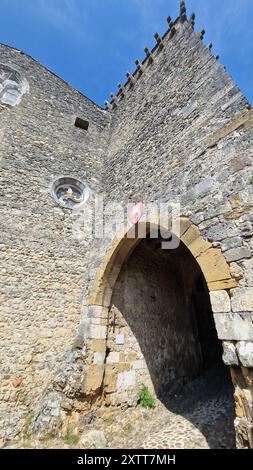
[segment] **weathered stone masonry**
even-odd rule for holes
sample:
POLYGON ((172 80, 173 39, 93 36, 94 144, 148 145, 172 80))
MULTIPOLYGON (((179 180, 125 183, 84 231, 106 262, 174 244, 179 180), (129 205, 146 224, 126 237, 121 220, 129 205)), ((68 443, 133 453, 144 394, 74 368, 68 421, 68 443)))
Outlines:
POLYGON ((223 361, 230 367, 235 390, 237 443, 239 447, 253 447, 252 385, 253 375, 253 286, 252 245, 253 225, 252 199, 253 114, 249 104, 224 68, 202 42, 203 37, 194 33, 192 20, 186 21, 182 2, 180 18, 174 23, 169 20, 169 31, 162 39, 158 34, 156 46, 143 63, 138 62, 136 71, 107 105, 108 110, 102 110, 24 54, 2 45, 0 51, 0 63, 17 71, 28 84, 19 103, 12 107, 2 101, 0 112, 1 124, 0 128, 3 201, 1 220, 3 224, 1 248, 4 256, 1 319, 1 350, 2 370, 1 413, 3 434, 12 436, 20 431, 29 410, 34 409, 44 393, 32 430, 44 433, 57 426, 74 408, 82 409, 84 397, 87 404, 103 397, 112 404, 120 401, 135 404, 140 386, 134 380, 134 370, 140 370, 140 358, 134 339, 127 355, 123 344, 115 349, 112 343, 112 315, 117 295, 117 282, 123 282, 125 262, 134 251, 140 249, 138 240, 129 240, 123 234, 114 241, 89 239, 84 246, 70 236, 74 213, 58 206, 50 195, 49 186, 55 176, 72 174, 88 182, 94 193, 103 191, 107 200, 116 200, 125 204, 131 199, 156 202, 174 199, 181 202, 181 239, 200 266, 209 290, 213 314, 219 339, 223 341, 223 361), (91 122, 88 132, 74 128, 75 117, 79 115, 91 122), (22 384, 16 388, 12 385, 15 379, 22 379, 22 384), (61 363, 75 336, 74 346, 61 363), (76 331, 81 310, 81 320, 78 335, 76 331))
POLYGON ((10 107, 3 102, 0 109, 1 161, 1 189, 2 193, 1 216, 1 252, 2 256, 1 281, 1 433, 12 435, 21 431, 23 419, 40 398, 44 388, 50 383, 66 351, 70 349, 79 323, 80 305, 86 282, 90 256, 72 236, 73 215, 71 211, 58 207, 50 193, 50 185, 56 176, 72 174, 88 182, 93 191, 99 191, 101 169, 107 141, 106 131, 110 119, 107 113, 27 56, 16 50, 1 45, 0 52, 0 70, 7 66, 29 84, 29 90, 22 96, 20 104, 10 107), (89 133, 73 126, 77 116, 90 118, 89 133), (22 381, 21 386, 16 388, 12 384, 17 379, 22 381))

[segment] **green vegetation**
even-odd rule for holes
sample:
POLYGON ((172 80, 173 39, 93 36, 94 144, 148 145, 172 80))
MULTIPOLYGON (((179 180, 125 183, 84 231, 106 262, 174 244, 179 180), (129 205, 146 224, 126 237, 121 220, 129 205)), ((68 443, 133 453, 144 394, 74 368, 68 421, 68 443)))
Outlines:
POLYGON ((71 447, 75 447, 78 443, 80 438, 77 434, 71 433, 73 432, 68 431, 64 437, 64 442, 71 447))
POLYGON ((252 184, 253 186, 253 175, 250 179, 250 184, 252 184))
POLYGON ((29 435, 29 430, 33 420, 34 416, 35 418, 35 413, 32 409, 28 414, 25 420, 24 427, 24 438, 25 440, 29 440, 31 437, 30 433, 29 435))
POLYGON ((154 408, 155 404, 155 399, 149 391, 147 387, 143 384, 142 383, 140 394, 139 404, 144 408, 154 408))
POLYGON ((114 422, 114 418, 112 416, 108 416, 103 418, 104 423, 108 424, 112 424, 114 422))

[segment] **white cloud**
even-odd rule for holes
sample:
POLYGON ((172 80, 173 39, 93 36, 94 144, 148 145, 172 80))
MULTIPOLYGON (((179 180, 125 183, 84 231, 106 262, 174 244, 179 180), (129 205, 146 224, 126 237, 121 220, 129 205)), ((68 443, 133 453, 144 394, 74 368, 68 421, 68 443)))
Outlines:
POLYGON ((85 13, 85 8, 80 8, 80 3, 76 0, 38 0, 36 3, 36 14, 42 17, 49 22, 55 27, 63 31, 68 31, 78 36, 83 34, 87 20, 85 13))
POLYGON ((252 35, 252 31, 249 27, 247 31, 247 26, 249 23, 249 15, 252 15, 252 0, 241 0, 237 1, 233 0, 223 0, 221 4, 219 0, 188 0, 188 3, 192 9, 196 12, 198 25, 201 20, 202 26, 214 37, 212 39, 216 47, 221 50, 231 47, 231 43, 228 43, 228 37, 238 35, 238 45, 242 36, 245 41, 245 36, 252 35))

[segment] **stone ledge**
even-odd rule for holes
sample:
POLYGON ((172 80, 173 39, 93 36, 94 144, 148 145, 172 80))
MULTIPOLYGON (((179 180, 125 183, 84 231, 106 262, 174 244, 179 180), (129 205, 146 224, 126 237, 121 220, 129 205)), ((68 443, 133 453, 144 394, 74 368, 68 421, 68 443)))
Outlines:
POLYGON ((208 283, 208 288, 210 292, 214 291, 218 291, 228 289, 232 289, 237 287, 238 285, 237 281, 235 279, 231 278, 232 279, 227 279, 219 281, 209 282, 208 283))

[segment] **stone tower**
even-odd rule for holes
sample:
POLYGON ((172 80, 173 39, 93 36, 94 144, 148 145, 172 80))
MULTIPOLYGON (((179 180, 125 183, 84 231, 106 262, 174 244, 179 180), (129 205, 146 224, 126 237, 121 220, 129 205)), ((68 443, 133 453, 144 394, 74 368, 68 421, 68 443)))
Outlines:
POLYGON ((1 209, 1 251, 2 255, 1 284, 1 389, 0 393, 1 437, 11 438, 21 433, 28 417, 33 418, 31 432, 46 433, 61 426, 68 414, 82 406, 98 406, 102 401, 113 407, 123 402, 128 406, 136 406, 140 384, 146 382, 159 397, 201 373, 204 363, 210 365, 216 353, 204 314, 197 317, 198 334, 192 322, 192 315, 200 311, 209 313, 219 339, 218 346, 223 346, 223 360, 230 369, 235 395, 237 447, 253 447, 253 419, 252 396, 253 364, 253 268, 252 263, 253 209, 253 113, 250 105, 211 50, 211 46, 203 43, 204 31, 194 32, 194 15, 187 19, 185 2, 180 2, 180 16, 174 21, 168 17, 168 30, 163 37, 155 33, 156 44, 152 50, 145 49, 145 60, 136 62, 136 69, 102 109, 24 53, 4 45, 0 45, 0 131, 2 204, 1 209), (178 243, 176 250, 162 250, 157 246, 162 238, 162 224, 155 214, 141 214, 135 227, 157 230, 157 237, 142 238, 116 228, 114 237, 109 236, 96 214, 101 194, 104 207, 112 200, 124 208, 129 202, 158 205, 174 201, 180 205, 178 243), (202 294, 198 290, 200 279, 206 294, 204 304, 198 304, 202 294))

